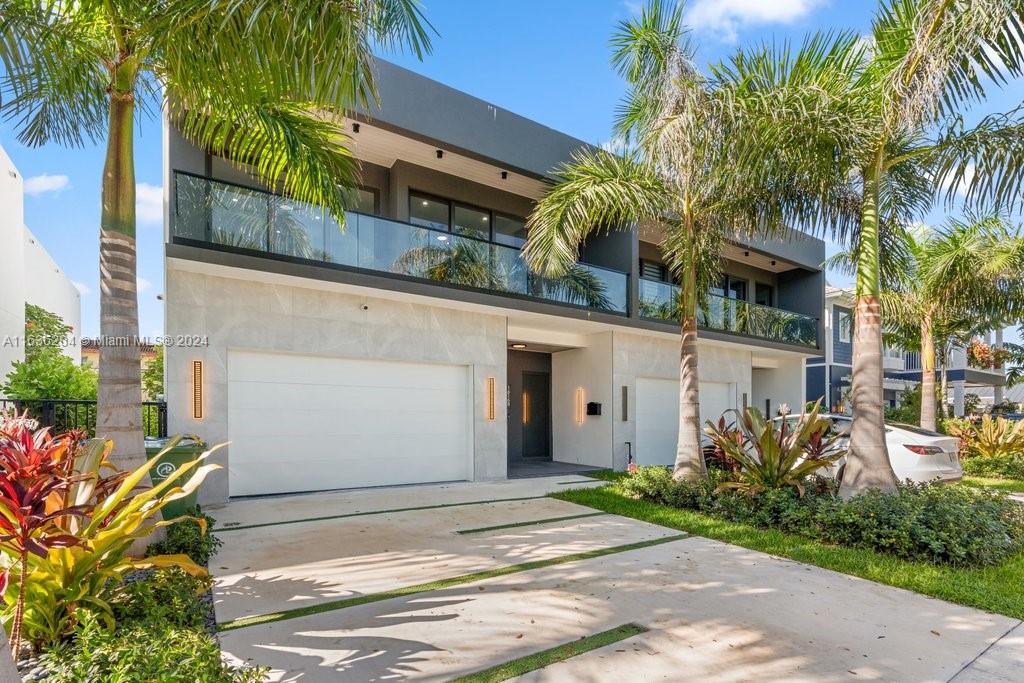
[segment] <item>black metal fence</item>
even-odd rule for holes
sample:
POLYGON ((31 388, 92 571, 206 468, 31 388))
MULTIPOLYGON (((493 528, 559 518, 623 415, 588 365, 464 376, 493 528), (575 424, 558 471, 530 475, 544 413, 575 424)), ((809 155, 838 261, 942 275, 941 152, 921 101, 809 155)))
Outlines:
MULTIPOLYGON (((26 400, 0 399, 0 411, 7 412, 14 410, 19 414, 27 412, 29 416, 39 421, 41 426, 53 426, 52 433, 59 433, 74 429, 83 429, 91 436, 95 435, 96 419, 96 400, 26 400)), ((144 432, 147 437, 167 437, 167 403, 160 401, 149 401, 142 404, 142 415, 144 432)))

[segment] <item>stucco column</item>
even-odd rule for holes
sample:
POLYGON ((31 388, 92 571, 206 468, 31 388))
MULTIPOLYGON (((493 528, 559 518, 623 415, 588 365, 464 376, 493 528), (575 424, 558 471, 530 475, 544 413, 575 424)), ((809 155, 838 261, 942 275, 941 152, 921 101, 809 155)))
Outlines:
MULTIPOLYGON (((1002 403, 1004 399, 1004 388, 1001 384, 994 387, 993 394, 993 405, 998 405, 1002 403)), ((1003 329, 998 327, 995 331, 995 338, 994 349, 1002 349, 1003 345, 1003 329)), ((1000 373, 1005 376, 1005 368, 999 368, 1000 373)))
POLYGON ((952 382, 954 398, 953 399, 953 404, 954 415, 957 417, 963 417, 965 413, 965 382, 962 380, 957 380, 952 382))

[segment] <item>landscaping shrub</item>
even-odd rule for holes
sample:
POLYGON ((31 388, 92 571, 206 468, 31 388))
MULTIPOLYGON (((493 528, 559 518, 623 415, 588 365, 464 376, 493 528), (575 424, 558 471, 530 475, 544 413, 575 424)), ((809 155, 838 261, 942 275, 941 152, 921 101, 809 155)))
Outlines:
POLYGON ((704 512, 732 521, 799 534, 812 539, 858 548, 865 548, 889 553, 900 558, 958 565, 989 565, 998 563, 1024 546, 1024 508, 995 492, 937 484, 902 484, 897 494, 868 492, 845 501, 836 497, 833 484, 806 480, 804 496, 794 487, 767 489, 753 495, 722 488, 720 480, 675 482, 666 467, 643 467, 619 485, 624 494, 662 504, 704 512))
POLYGON ((187 510, 185 514, 197 519, 203 519, 206 524, 202 525, 194 519, 188 519, 177 522, 168 527, 165 540, 151 544, 146 549, 146 556, 184 554, 191 558, 198 565, 206 566, 209 560, 216 552, 223 542, 213 534, 209 532, 215 521, 212 517, 204 513, 198 505, 187 510))
POLYGON ((993 457, 970 457, 963 459, 962 464, 963 471, 966 475, 973 476, 1024 480, 1024 457, 1017 455, 1006 455, 993 457))
POLYGON ((839 435, 834 433, 829 420, 819 415, 821 399, 802 415, 776 420, 765 419, 757 408, 750 408, 738 413, 737 430, 722 430, 709 421, 704 430, 717 450, 722 451, 727 459, 738 464, 738 474, 719 485, 719 489, 730 488, 753 494, 786 487, 796 488, 803 495, 805 478, 823 468, 831 465, 846 453, 839 445, 839 435))
POLYGON ((57 645, 41 658, 41 664, 47 671, 46 683, 80 683, 84 681, 157 681, 161 683, 254 683, 265 680, 266 669, 232 666, 222 662, 220 650, 215 640, 206 632, 174 625, 151 622, 136 624, 111 632, 95 619, 90 616, 81 624, 74 640, 57 645))
POLYGON ((208 576, 192 576, 176 568, 162 570, 151 571, 134 580, 127 580, 118 587, 115 597, 111 601, 113 615, 120 629, 130 625, 160 624, 200 630, 206 628, 207 605, 199 598, 209 590, 212 582, 208 576))
POLYGON ((987 458, 1021 454, 1024 450, 1024 421, 1011 421, 1001 417, 993 418, 987 415, 982 417, 981 423, 976 427, 971 444, 972 455, 987 458))

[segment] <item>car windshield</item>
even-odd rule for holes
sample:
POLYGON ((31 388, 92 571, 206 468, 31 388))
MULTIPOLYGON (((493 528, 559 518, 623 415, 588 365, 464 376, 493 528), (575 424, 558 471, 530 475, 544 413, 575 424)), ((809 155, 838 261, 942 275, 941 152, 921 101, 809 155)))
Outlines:
POLYGON ((892 426, 923 436, 936 437, 940 437, 944 436, 943 434, 916 426, 903 423, 892 423, 892 426))

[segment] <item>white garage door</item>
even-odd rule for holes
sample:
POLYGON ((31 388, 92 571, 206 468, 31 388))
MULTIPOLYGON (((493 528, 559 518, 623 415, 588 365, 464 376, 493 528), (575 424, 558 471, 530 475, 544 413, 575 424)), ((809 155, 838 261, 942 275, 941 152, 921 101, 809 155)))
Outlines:
MULTIPOLYGON (((678 436, 679 384, 677 380, 638 378, 636 384, 636 434, 635 457, 639 465, 672 465, 675 461, 678 436)), ((735 408, 735 385, 730 383, 710 382, 699 382, 701 425, 708 419, 716 420, 724 411, 735 408)))
POLYGON ((230 351, 228 363, 229 492, 234 496, 471 479, 472 433, 468 366, 457 366, 230 351))

